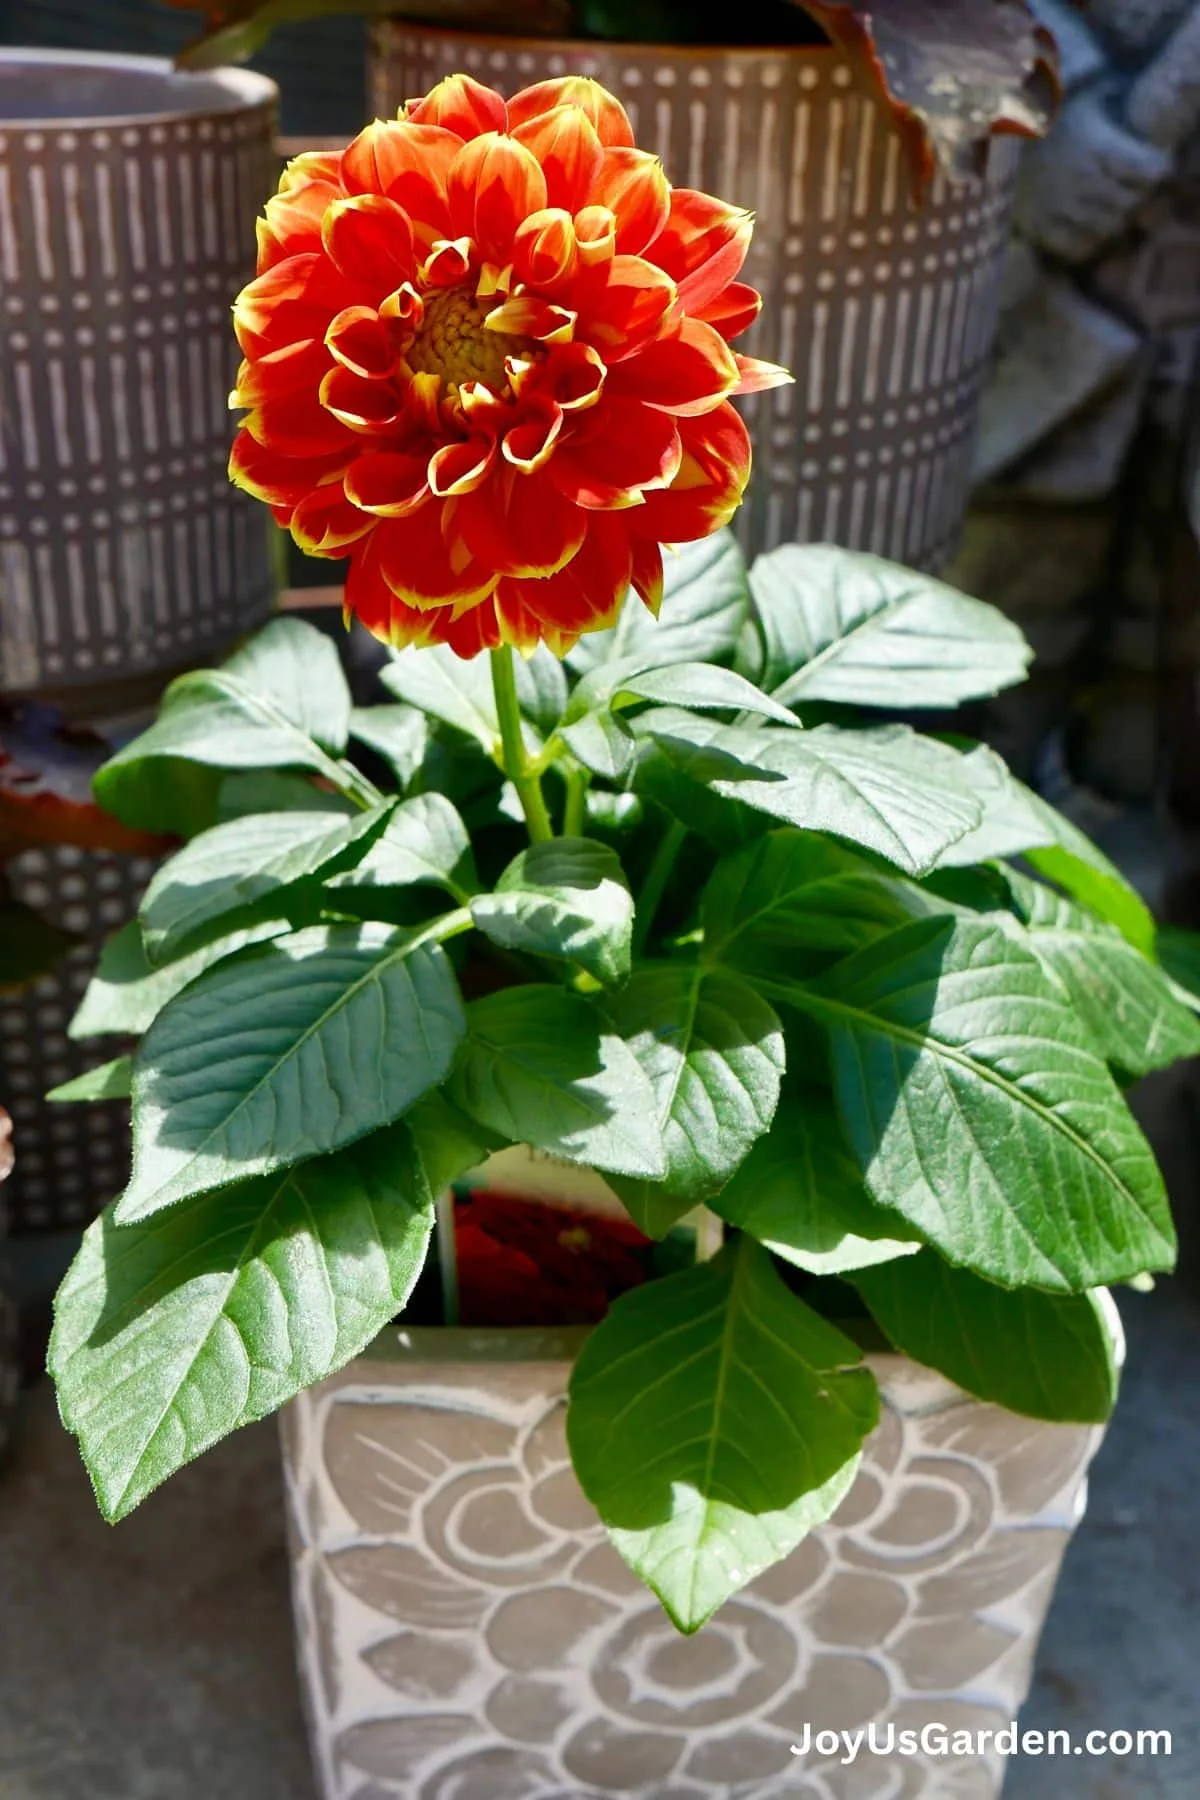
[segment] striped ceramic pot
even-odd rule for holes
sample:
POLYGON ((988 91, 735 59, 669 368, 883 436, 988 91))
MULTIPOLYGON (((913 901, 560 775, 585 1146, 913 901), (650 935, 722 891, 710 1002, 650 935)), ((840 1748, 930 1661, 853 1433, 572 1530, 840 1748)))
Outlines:
POLYGON ((225 473, 231 434, 226 398, 237 368, 229 304, 255 268, 255 218, 271 185, 276 90, 262 77, 233 69, 187 77, 157 59, 0 48, 0 693, 49 695, 94 718, 154 696, 168 673, 212 658, 268 613, 275 591, 270 526, 263 508, 232 490, 225 473))
POLYGON ((945 560, 955 543, 967 501, 973 434, 995 326, 999 281, 1019 152, 1015 138, 994 139, 982 178, 952 184, 939 174, 920 206, 911 191, 902 141, 881 101, 858 85, 848 61, 834 48, 741 50, 483 37, 387 21, 373 35, 371 99, 382 117, 460 68, 504 92, 568 71, 594 75, 626 103, 639 143, 659 153, 673 182, 710 191, 754 210, 758 221, 745 277, 765 296, 762 317, 738 347, 793 368, 797 383, 745 401, 757 468, 739 526, 752 553, 792 540, 828 540, 929 567, 945 560))
POLYGON ((1084 1507, 1087 1467, 1102 1434, 1096 1427, 1036 1423, 974 1400, 901 1356, 871 1356, 885 1406, 854 1486, 833 1519, 719 1610, 697 1636, 682 1639, 619 1558, 570 1470, 564 1434, 564 1393, 581 1332, 399 1330, 386 1331, 367 1355, 299 1398, 284 1414, 284 1442, 301 1670, 320 1800, 998 1800, 1003 1775, 1005 1736, 1028 1687, 1033 1656, 1062 1555, 1084 1507), (873 1746, 850 1760, 825 1735, 874 1727, 873 1746))

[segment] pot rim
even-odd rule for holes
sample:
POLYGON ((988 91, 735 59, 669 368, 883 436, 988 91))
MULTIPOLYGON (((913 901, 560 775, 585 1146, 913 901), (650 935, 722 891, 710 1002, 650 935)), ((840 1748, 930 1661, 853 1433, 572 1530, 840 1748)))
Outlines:
POLYGON ((399 30, 442 41, 470 43, 489 50, 529 53, 576 55, 580 53, 613 54, 624 57, 683 60, 699 64, 716 60, 752 63, 767 58, 806 60, 834 58, 850 65, 843 49, 832 41, 822 44, 705 45, 664 43, 610 39, 511 35, 429 24, 399 14, 374 20, 370 28, 372 36, 382 39, 399 30))
POLYGON ((483 1364, 508 1363, 574 1363, 593 1326, 518 1326, 506 1327, 436 1326, 407 1326, 400 1322, 383 1328, 360 1355, 366 1362, 483 1364))
POLYGON ((28 67, 156 77, 180 85, 180 106, 143 112, 7 117, 0 111, 0 132, 14 137, 29 133, 56 133, 150 126, 235 116, 279 102, 278 85, 258 72, 229 65, 195 73, 177 68, 171 59, 137 54, 0 45, 0 72, 28 67), (194 82, 197 100, 203 94, 206 105, 187 105, 184 88, 194 82))

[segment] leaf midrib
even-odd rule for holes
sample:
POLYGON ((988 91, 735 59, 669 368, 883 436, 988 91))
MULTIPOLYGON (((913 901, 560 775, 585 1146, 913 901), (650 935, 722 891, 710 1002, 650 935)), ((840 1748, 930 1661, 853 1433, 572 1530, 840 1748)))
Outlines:
POLYGON ((794 696, 786 691, 792 687, 796 693, 801 693, 806 680, 813 671, 823 666, 852 644, 862 633, 880 625, 890 613, 902 611, 920 596, 920 589, 914 588, 891 600, 885 600, 882 606, 860 618, 857 623, 844 630, 828 644, 813 655, 772 691, 771 697, 787 705, 794 696))

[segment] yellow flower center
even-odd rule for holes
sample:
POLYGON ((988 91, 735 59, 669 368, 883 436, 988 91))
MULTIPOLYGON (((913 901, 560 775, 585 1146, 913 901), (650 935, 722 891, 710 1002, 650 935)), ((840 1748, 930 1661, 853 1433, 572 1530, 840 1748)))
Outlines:
POLYGON ((508 356, 527 354, 533 346, 527 338, 485 329, 485 320, 497 303, 493 298, 482 302, 465 285, 433 293, 425 298, 424 319, 406 355, 413 372, 437 374, 450 389, 470 381, 482 382, 494 395, 503 396, 510 390, 504 364, 508 356))

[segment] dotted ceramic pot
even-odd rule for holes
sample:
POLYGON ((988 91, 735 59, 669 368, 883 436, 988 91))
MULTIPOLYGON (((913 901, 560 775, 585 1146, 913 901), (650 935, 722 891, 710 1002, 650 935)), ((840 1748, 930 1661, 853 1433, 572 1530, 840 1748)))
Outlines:
POLYGON ((158 59, 0 48, 0 693, 40 694, 95 714, 134 699, 139 678, 148 698, 175 669, 212 659, 267 615, 275 593, 270 527, 264 509, 231 488, 226 474, 231 428, 226 402, 238 362, 228 309, 255 265, 255 218, 272 184, 276 90, 269 80, 237 69, 183 76, 158 59))
POLYGON ((658 152, 674 183, 705 189, 754 210, 758 221, 745 277, 764 294, 763 315, 738 348, 789 365, 797 382, 744 402, 758 469, 739 519, 742 538, 753 553, 793 539, 833 541, 925 566, 942 562, 955 544, 967 500, 978 403, 989 360, 1019 151, 1015 138, 993 139, 982 178, 952 184, 939 174, 920 206, 911 191, 902 141, 886 109, 834 48, 741 50, 488 38, 387 21, 374 30, 370 98, 382 118, 450 72, 462 68, 505 93, 567 71, 593 75, 618 94, 630 112, 639 144, 658 152))

